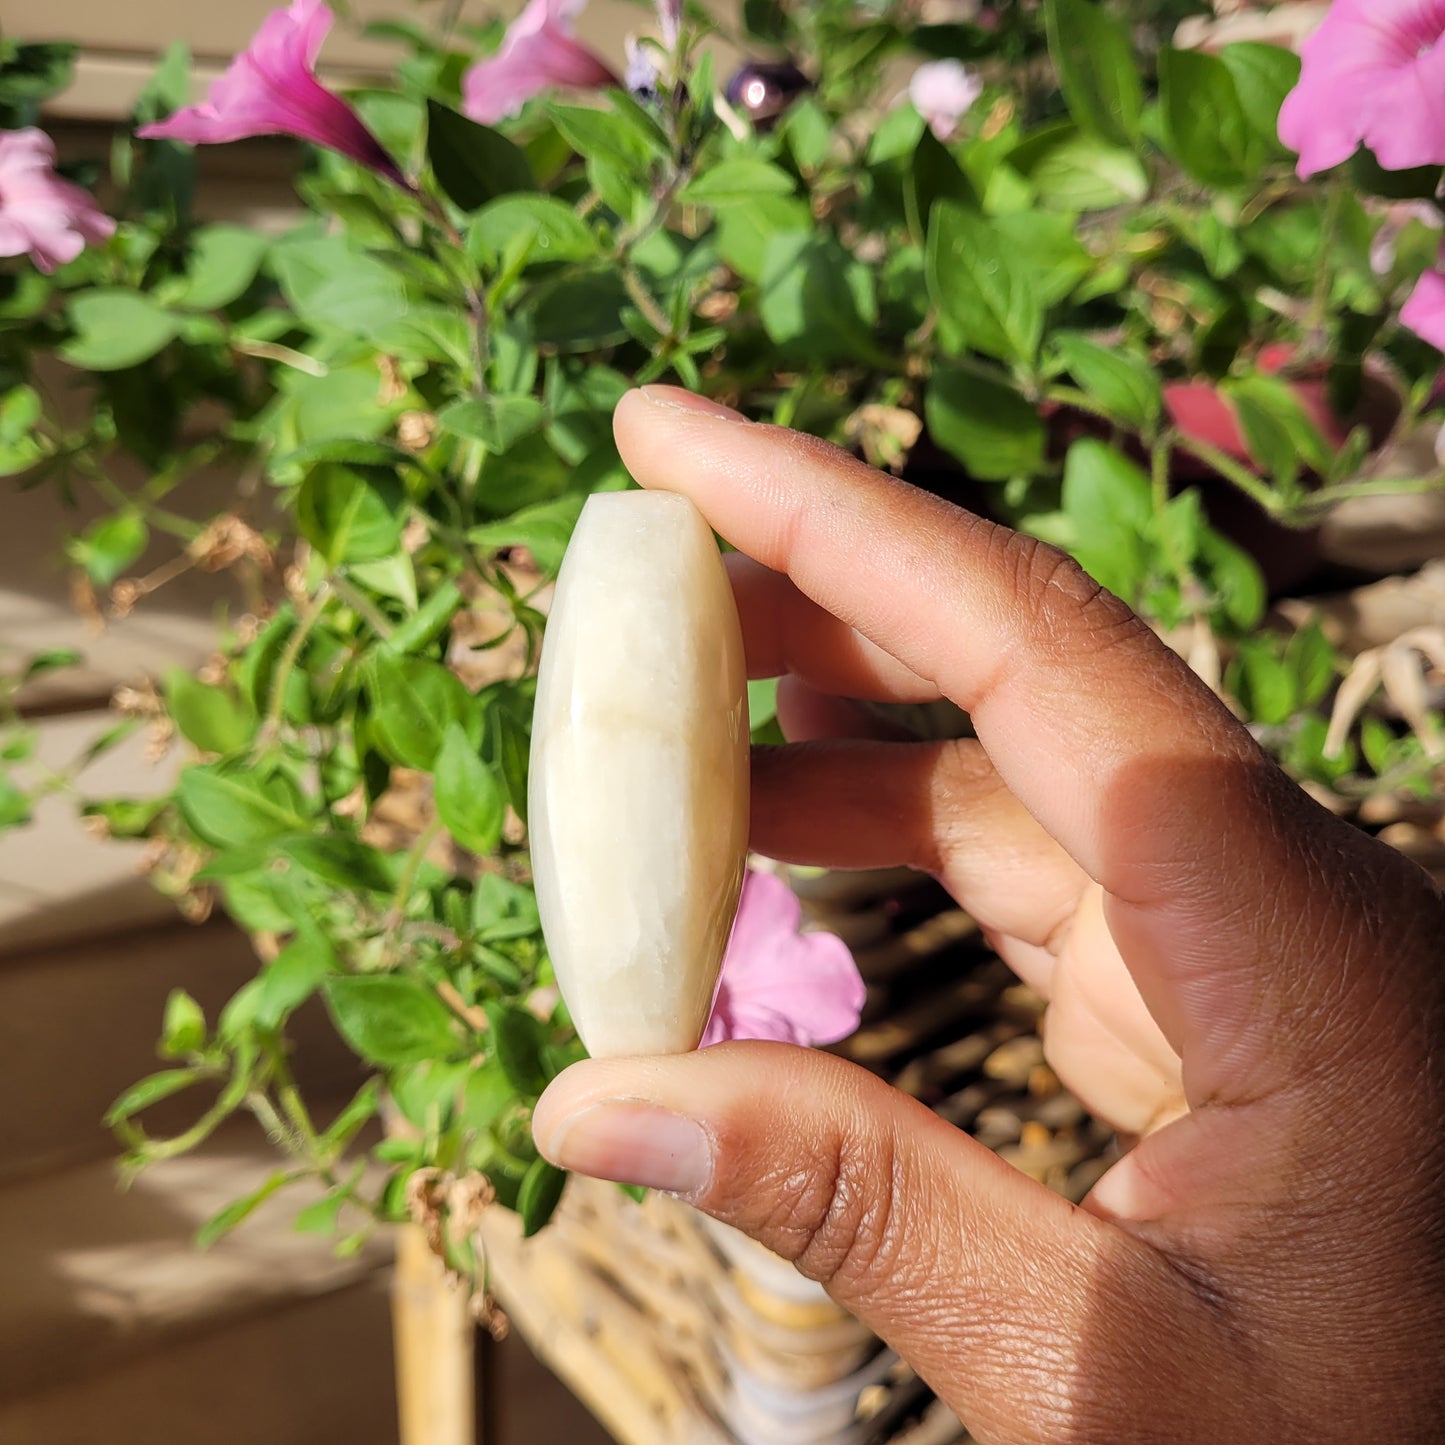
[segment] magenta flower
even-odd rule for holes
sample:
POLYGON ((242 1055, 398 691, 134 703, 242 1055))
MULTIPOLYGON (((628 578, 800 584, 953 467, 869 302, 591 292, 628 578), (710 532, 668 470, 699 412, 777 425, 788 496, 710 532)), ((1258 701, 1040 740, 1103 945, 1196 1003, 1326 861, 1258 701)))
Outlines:
MULTIPOLYGON (((1401 310, 1400 319, 1402 324, 1439 350, 1445 351, 1445 274, 1440 270, 1432 270, 1424 273, 1412 294, 1401 310)), ((1445 267, 1445 250, 1441 250, 1440 264, 1445 267)))
POLYGON ((0 256, 28 255, 40 271, 48 273, 76 258, 87 245, 102 243, 115 232, 116 222, 99 210, 89 192, 54 173, 55 147, 50 137, 37 128, 0 133, 0 256))
POLYGON ((617 78, 602 59, 576 39, 573 22, 587 0, 531 0, 510 25, 496 54, 472 66, 463 79, 464 112, 481 124, 491 124, 520 111, 527 100, 552 88, 594 89, 618 84, 617 78))
POLYGON ((276 134, 290 135, 338 152, 403 186, 408 186, 398 167, 351 106, 321 85, 314 74, 317 57, 335 17, 323 0, 293 0, 288 10, 271 10, 248 47, 213 84, 205 101, 182 109, 163 121, 145 126, 137 132, 142 138, 167 138, 190 144, 224 143, 256 136, 276 134))
POLYGON ((1445 163, 1445 48, 1438 43, 1445 32, 1445 0, 1334 0, 1318 29, 1303 45, 1301 81, 1286 99, 1279 117, 1279 139, 1298 154, 1298 174, 1304 178, 1338 165, 1348 159, 1363 142, 1383 167, 1392 171, 1445 163))
POLYGON ((746 876, 712 1011, 700 1048, 730 1039, 770 1039, 806 1046, 837 1042, 857 1029, 865 995, 865 988, 848 947, 835 935, 824 932, 798 933, 802 906, 785 882, 771 874, 750 869, 746 876))
POLYGON ((928 123, 936 138, 945 143, 953 138, 962 119, 978 100, 983 90, 982 81, 957 60, 941 60, 920 65, 910 81, 908 94, 913 105, 928 123))

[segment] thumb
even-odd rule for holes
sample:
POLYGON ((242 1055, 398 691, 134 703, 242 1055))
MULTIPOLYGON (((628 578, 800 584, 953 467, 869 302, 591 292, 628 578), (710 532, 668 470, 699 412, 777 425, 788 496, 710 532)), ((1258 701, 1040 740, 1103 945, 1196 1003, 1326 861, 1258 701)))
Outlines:
MULTIPOLYGON (((537 1106, 532 1127, 541 1153, 564 1169, 674 1193, 791 1261, 903 1355, 982 1440, 1099 1438, 1072 1433, 1101 1406, 1097 1380, 1110 1361, 1080 1357, 1102 1277, 1108 1276, 1111 1311, 1163 1288, 1151 1249, 1030 1180, 921 1105, 844 1060, 792 1046, 741 1041, 678 1057, 581 1062, 557 1077, 537 1106)), ((1122 1353, 1115 1313, 1111 1355, 1122 1353)))

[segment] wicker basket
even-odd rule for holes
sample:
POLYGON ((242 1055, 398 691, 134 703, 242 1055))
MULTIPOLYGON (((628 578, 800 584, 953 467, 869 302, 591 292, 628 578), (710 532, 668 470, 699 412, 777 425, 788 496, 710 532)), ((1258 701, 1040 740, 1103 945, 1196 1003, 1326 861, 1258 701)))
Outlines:
MULTIPOLYGON (((552 1226, 523 1243, 514 1216, 494 1210, 482 1228, 493 1285, 504 1308, 536 1354, 557 1372, 623 1445, 941 1445, 968 1439, 962 1427, 896 1357, 815 1285, 750 1240, 663 1196, 649 1196, 640 1206, 612 1186, 574 1178, 552 1226)), ((1044 1063, 1036 1026, 1043 1006, 990 952, 971 923, 938 888, 911 873, 789 875, 813 919, 849 940, 869 988, 863 1027, 837 1051, 887 1078, 1039 1180, 1074 1199, 1080 1199, 1110 1161, 1111 1136, 1085 1114, 1044 1063)))

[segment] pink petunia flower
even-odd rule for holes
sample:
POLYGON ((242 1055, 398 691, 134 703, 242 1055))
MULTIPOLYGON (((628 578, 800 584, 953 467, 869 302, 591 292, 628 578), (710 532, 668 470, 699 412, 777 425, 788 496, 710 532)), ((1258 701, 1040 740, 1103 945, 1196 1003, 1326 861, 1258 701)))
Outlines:
POLYGON ((670 53, 676 50, 681 31, 683 7, 683 0, 657 0, 656 6, 661 40, 664 47, 670 53))
POLYGON ((100 210, 89 193, 54 173, 55 147, 50 137, 37 128, 0 132, 0 256, 28 255, 40 271, 48 273, 76 258, 86 246, 102 243, 115 232, 116 222, 100 210))
POLYGON ((936 138, 946 143, 956 134, 960 121, 978 100, 983 90, 983 82, 958 60, 941 60, 921 65, 915 72, 910 82, 908 94, 913 105, 928 123, 936 138))
POLYGON ((190 144, 224 143, 261 135, 288 134, 338 152, 403 186, 408 185, 396 163, 349 104, 320 84, 315 75, 316 60, 335 17, 323 0, 293 0, 289 8, 270 11, 248 47, 212 85, 207 98, 137 132, 142 138, 166 138, 190 144))
MULTIPOLYGON (((1439 350, 1445 351, 1445 274, 1440 270, 1432 270, 1424 273, 1412 294, 1401 310, 1400 319, 1402 324, 1439 350)), ((1441 250, 1440 264, 1445 267, 1445 250, 1441 250)))
POLYGON ((745 878, 740 904, 724 960, 716 999, 700 1048, 730 1039, 770 1039, 806 1046, 837 1042, 857 1029, 865 995, 864 985, 848 948, 837 936, 824 932, 798 933, 802 906, 787 884, 772 874, 749 869, 745 878))
POLYGON ((1399 170, 1445 163, 1445 47, 1439 43, 1445 32, 1445 0, 1335 0, 1318 28, 1302 47, 1302 79, 1285 101, 1279 116, 1280 141, 1299 154, 1298 173, 1303 179, 1349 160, 1361 143, 1368 146, 1384 169, 1399 170))
POLYGON ((593 89, 619 84, 616 76, 602 59, 576 39, 573 21, 585 6, 587 0, 531 0, 510 25, 496 54, 472 66, 463 79, 464 112, 481 124, 491 124, 520 111, 527 100, 552 88, 593 89))

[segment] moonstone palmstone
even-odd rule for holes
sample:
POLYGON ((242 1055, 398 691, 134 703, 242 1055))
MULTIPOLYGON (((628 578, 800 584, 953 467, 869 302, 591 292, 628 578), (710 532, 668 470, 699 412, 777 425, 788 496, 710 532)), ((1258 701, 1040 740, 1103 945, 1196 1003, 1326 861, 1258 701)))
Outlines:
POLYGON ((533 726, 528 807, 533 871, 544 934, 564 1000, 591 1056, 615 1057, 686 1052, 697 1046, 707 1021, 743 878, 748 832, 748 723, 743 643, 732 591, 711 531, 689 499, 660 491, 593 495, 585 505, 562 566, 543 645, 533 726))

